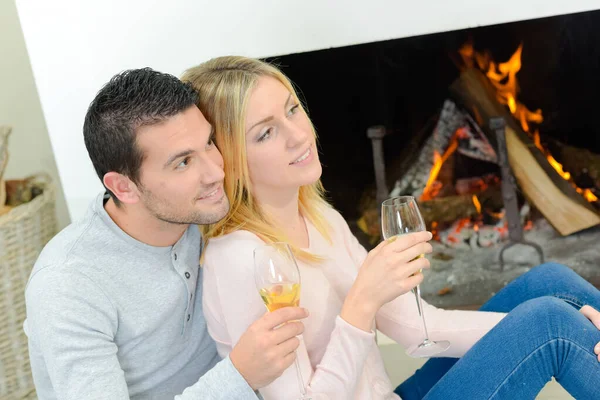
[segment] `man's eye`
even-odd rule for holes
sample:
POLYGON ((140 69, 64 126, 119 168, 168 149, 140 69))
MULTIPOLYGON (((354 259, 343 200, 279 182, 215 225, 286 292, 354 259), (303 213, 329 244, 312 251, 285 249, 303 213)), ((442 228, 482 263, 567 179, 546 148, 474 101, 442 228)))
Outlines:
POLYGON ((188 164, 189 166, 190 159, 191 158, 187 157, 181 161, 177 166, 178 169, 185 168, 188 164))

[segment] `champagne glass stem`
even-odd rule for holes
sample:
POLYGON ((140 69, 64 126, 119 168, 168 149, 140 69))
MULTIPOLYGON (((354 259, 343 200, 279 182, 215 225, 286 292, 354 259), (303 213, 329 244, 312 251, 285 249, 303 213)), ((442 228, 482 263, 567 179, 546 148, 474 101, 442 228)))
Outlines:
POLYGON ((298 357, 296 352, 295 362, 294 360, 298 380, 301 394, 304 396, 306 392, 304 385, 304 381, 301 372, 298 357))
POLYGON ((299 360, 298 361, 297 350, 296 353, 296 357, 294 362, 295 364, 295 368, 297 373, 297 377, 301 394, 300 400, 311 400, 311 398, 307 396, 306 389, 304 385, 304 382, 300 367, 299 360))
POLYGON ((423 325, 425 337, 425 342, 429 342, 428 330, 427 329, 425 318, 422 306, 422 301, 421 296, 420 287, 418 284, 415 289, 414 292, 417 304, 419 314, 421 318, 423 325))

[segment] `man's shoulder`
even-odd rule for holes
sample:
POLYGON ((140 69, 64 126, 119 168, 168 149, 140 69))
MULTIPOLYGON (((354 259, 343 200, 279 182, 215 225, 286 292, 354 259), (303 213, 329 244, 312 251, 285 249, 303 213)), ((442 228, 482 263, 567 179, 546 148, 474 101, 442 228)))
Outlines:
POLYGON ((110 243, 107 243, 107 229, 97 214, 89 211, 84 218, 70 224, 51 239, 44 247, 35 263, 31 272, 27 286, 28 291, 33 279, 44 291, 46 284, 39 282, 43 280, 53 282, 60 281, 62 286, 79 285, 84 281, 89 281, 101 260, 102 249, 111 248, 110 243))
POLYGON ((65 266, 69 261, 82 262, 85 264, 85 258, 86 250, 89 255, 92 249, 85 249, 86 245, 89 242, 85 235, 93 234, 93 218, 78 221, 71 224, 66 227, 56 235, 45 245, 36 262, 32 271, 32 275, 41 269, 51 266, 65 266))
POLYGON ((61 231, 45 246, 33 267, 25 289, 25 295, 28 311, 52 309, 66 309, 70 304, 83 301, 97 308, 112 309, 112 303, 106 296, 106 279, 99 273, 97 265, 103 262, 97 258, 98 251, 94 251, 92 243, 101 236, 94 232, 95 228, 93 219, 88 218, 71 224, 61 231))

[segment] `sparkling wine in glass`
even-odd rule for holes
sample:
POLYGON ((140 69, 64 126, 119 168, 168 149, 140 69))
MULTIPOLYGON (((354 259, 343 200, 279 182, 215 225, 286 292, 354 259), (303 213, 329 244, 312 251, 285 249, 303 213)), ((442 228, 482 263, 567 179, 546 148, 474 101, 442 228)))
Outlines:
MULTIPOLYGON (((394 240, 399 236, 410 233, 424 231, 426 228, 415 198, 411 196, 401 196, 385 200, 382 204, 381 217, 382 235, 385 240, 394 240)), ((407 354, 412 357, 430 357, 448 349, 450 345, 450 341, 440 341, 436 342, 429 339, 421 298, 420 287, 418 286, 413 290, 416 300, 419 314, 422 321, 425 338, 423 342, 408 349, 407 354)), ((412 261, 425 256, 422 254, 410 261, 412 261)))
MULTIPOLYGON (((254 250, 254 274, 256 286, 262 299, 267 309, 271 312, 284 307, 299 307, 301 282, 298 266, 290 247, 287 243, 277 242, 263 245, 254 250)), ((297 356, 295 359, 295 366, 301 395, 300 400, 309 400, 312 398, 307 395, 297 356)))

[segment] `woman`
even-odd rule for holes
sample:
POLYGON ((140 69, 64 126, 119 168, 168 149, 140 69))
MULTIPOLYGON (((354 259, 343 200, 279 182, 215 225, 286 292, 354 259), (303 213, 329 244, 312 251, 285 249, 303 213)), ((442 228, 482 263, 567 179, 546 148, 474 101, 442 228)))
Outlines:
MULTIPOLYGON (((243 333, 265 310, 254 283, 253 274, 253 250, 265 242, 284 241, 290 243, 297 257, 302 278, 302 305, 312 313, 305 321, 303 340, 297 354, 306 388, 313 398, 350 399, 398 398, 387 376, 374 337, 375 327, 406 347, 422 341, 422 329, 413 296, 406 293, 423 279, 418 270, 430 266, 425 258, 413 260, 417 254, 431 253, 430 234, 426 232, 403 236, 392 242, 384 242, 368 253, 355 239, 343 218, 323 200, 315 132, 291 84, 278 69, 261 61, 240 57, 220 57, 186 71, 182 79, 191 82, 201 95, 199 107, 216 131, 216 141, 225 161, 225 190, 231 202, 230 214, 217 224, 204 228, 208 245, 204 254, 204 309, 210 334, 216 341, 221 356, 227 355, 243 333)), ((593 348, 600 339, 600 333, 577 309, 585 303, 600 308, 600 297, 593 287, 565 267, 552 265, 536 268, 499 293, 480 311, 446 311, 425 304, 431 338, 449 340, 453 345, 440 356, 451 358, 430 360, 421 371, 396 389, 403 398, 484 398, 499 397, 522 398, 533 397, 553 375, 576 397, 591 398, 600 396, 600 389, 593 386, 585 374, 600 373, 600 366, 593 348), (557 297, 569 297, 569 304, 557 297)), ((293 367, 260 392, 267 399, 295 399, 299 397, 296 372, 293 367)), ((599 315, 593 308, 585 308, 591 319, 599 315)))

